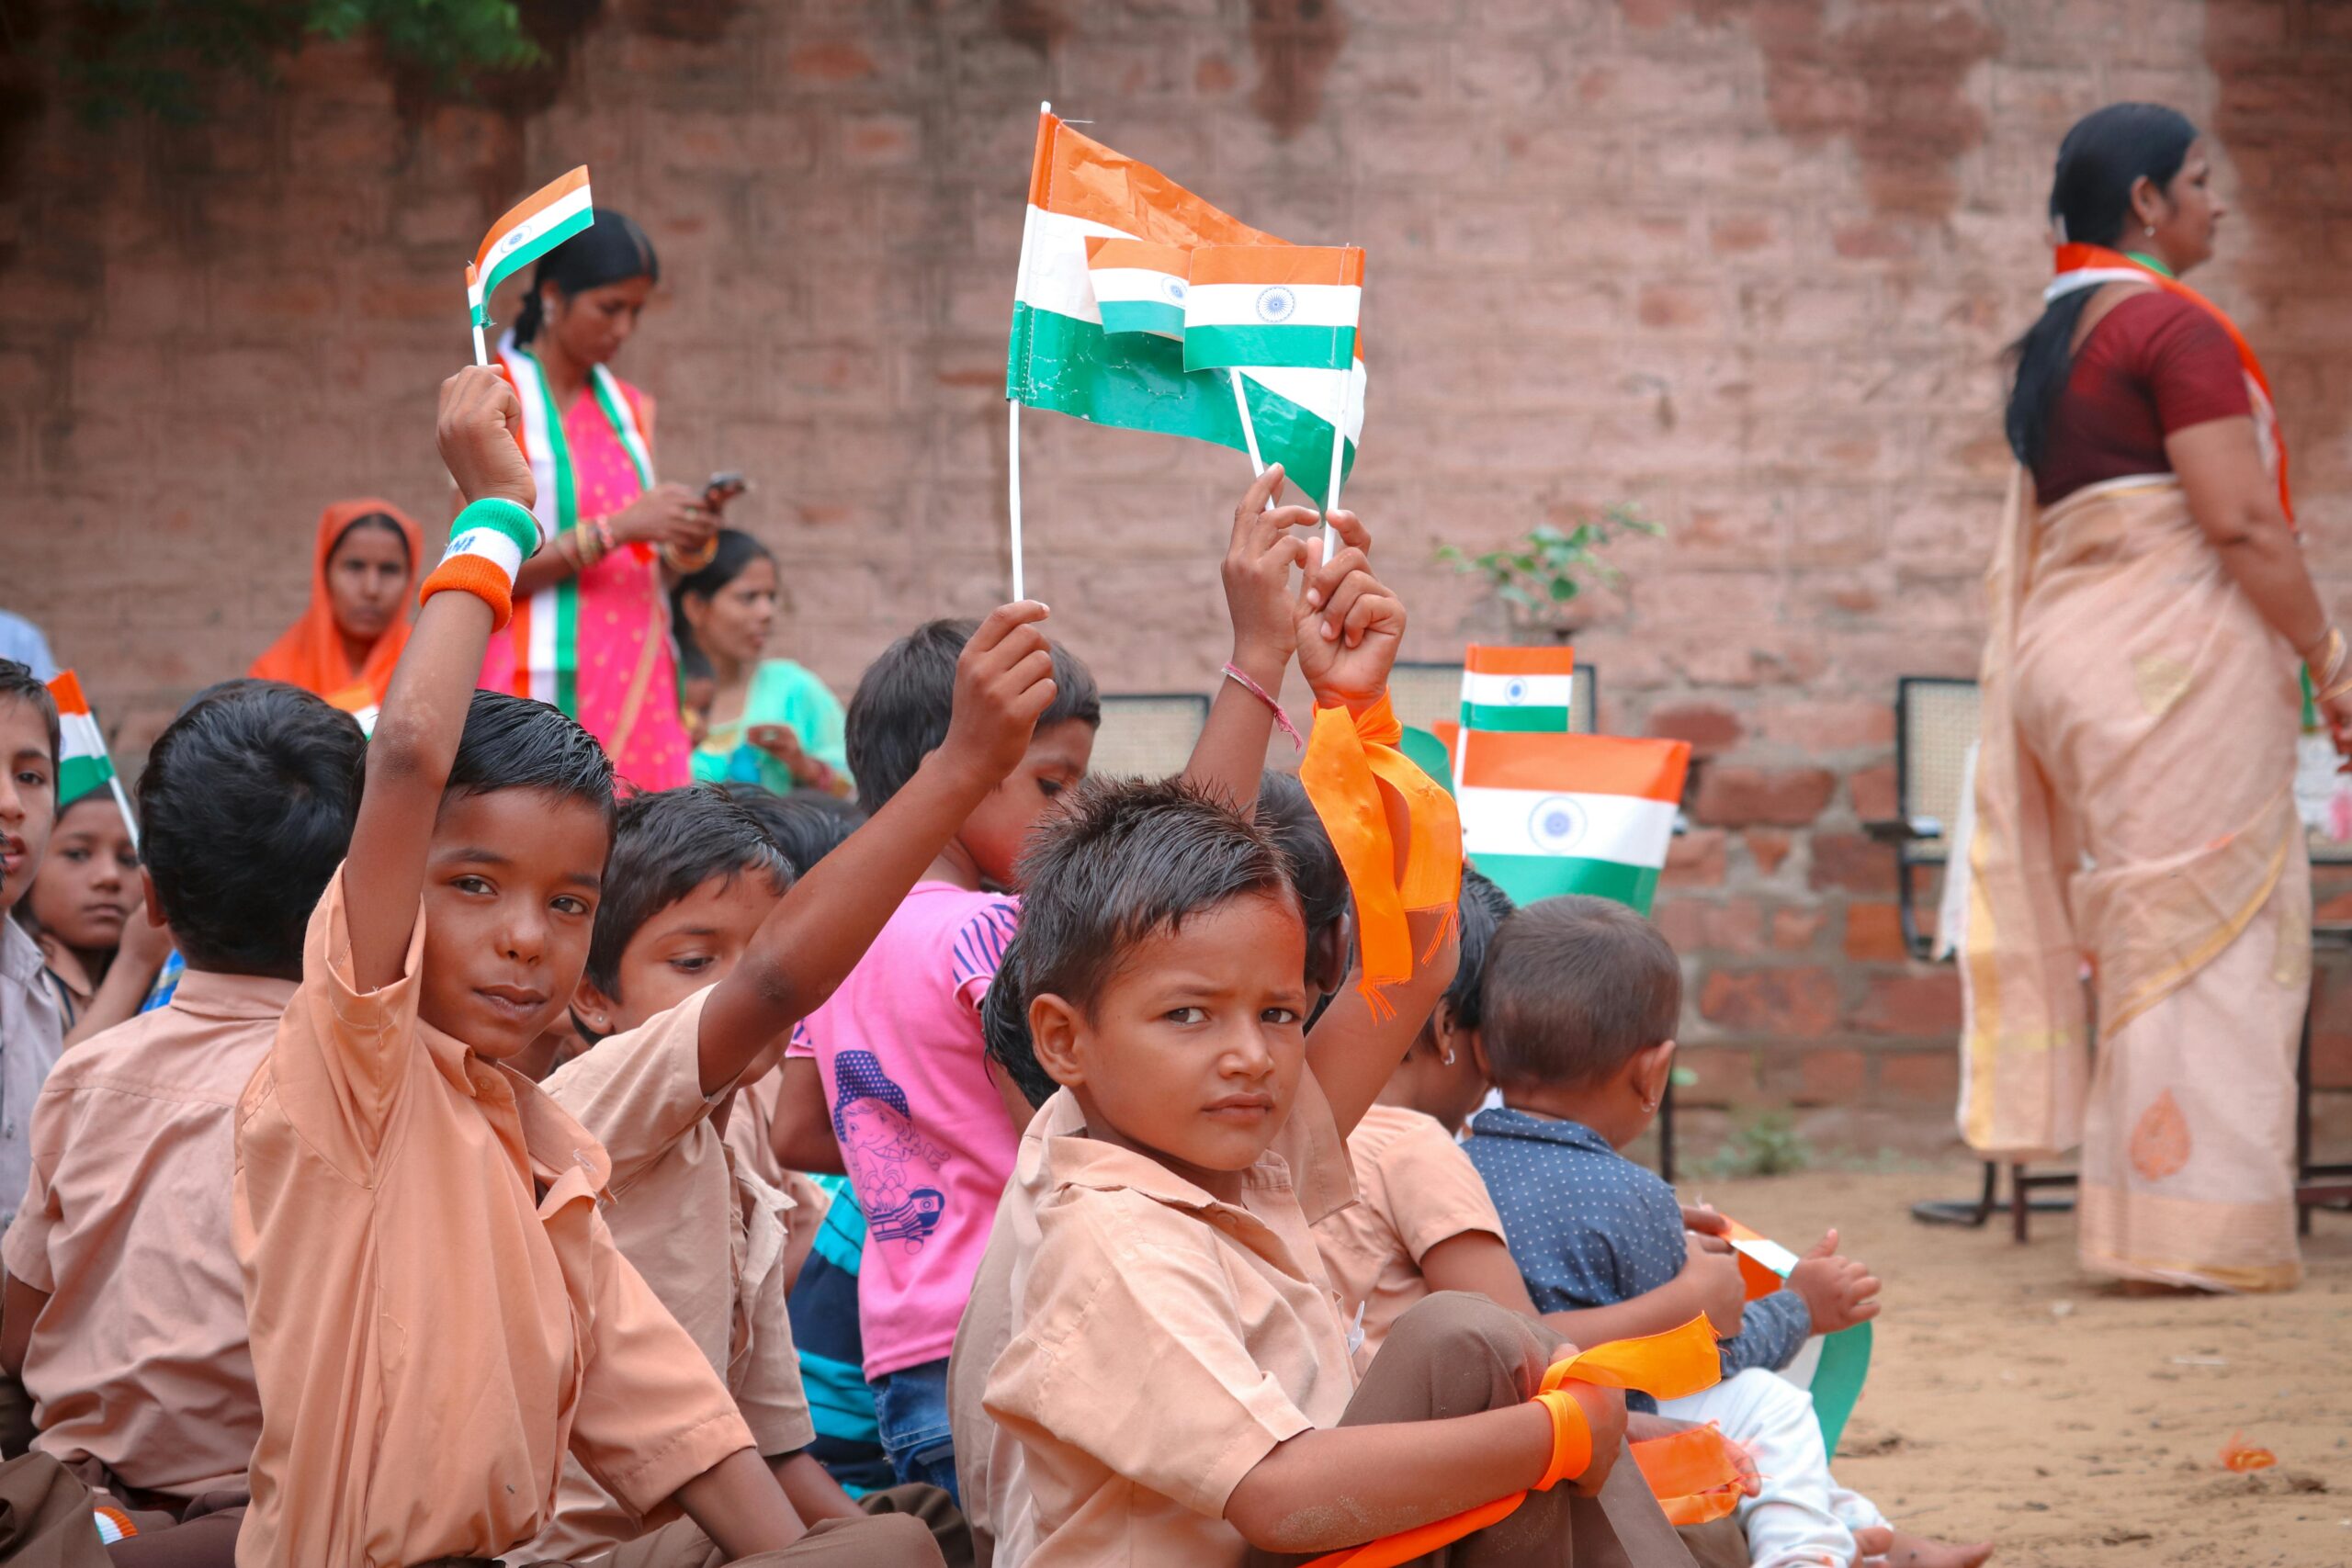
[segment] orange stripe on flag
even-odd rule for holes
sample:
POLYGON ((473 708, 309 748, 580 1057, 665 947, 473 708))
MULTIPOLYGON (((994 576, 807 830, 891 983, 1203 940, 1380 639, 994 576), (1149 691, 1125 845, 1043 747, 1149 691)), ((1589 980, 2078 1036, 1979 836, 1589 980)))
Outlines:
POLYGON ((1146 240, 1190 247, 1204 243, 1283 245, 1285 242, 1243 223, 1185 189, 1160 171, 1120 153, 1066 126, 1057 116, 1043 114, 1029 193, 1030 204, 1042 209, 1098 222, 1146 240))
POLYGON ((70 669, 62 671, 47 683, 62 715, 90 715, 90 709, 75 671, 70 669))
POLYGON ((503 214, 486 234, 475 259, 476 267, 485 266, 493 247, 509 231, 536 214, 589 184, 588 166, 582 165, 543 186, 503 214))
POLYGON ((1191 253, 1183 246, 1101 236, 1091 236, 1085 241, 1090 268, 1137 268, 1170 274, 1181 278, 1186 276, 1191 253))
POLYGON ((1476 673, 1509 675, 1568 675, 1574 672, 1574 652, 1571 647, 1541 647, 1471 645, 1464 651, 1465 669, 1476 673))
POLYGON ((1467 750, 1463 780, 1464 786, 1627 795, 1670 803, 1680 800, 1690 756, 1688 742, 1574 734, 1478 731, 1467 750))
POLYGON ((1255 244, 1237 246, 1228 244, 1198 250, 1192 258, 1190 283, 1194 284, 1363 286, 1365 254, 1361 248, 1255 244))

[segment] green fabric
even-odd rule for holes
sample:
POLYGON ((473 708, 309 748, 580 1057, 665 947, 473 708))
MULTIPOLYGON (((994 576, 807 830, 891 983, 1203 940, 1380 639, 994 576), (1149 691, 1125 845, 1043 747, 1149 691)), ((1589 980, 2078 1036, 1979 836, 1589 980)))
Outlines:
POLYGON ((2168 265, 2147 253, 2136 251, 2125 252, 2127 256, 2167 278, 2175 278, 2177 275, 2168 265))
POLYGON ((736 740, 734 745, 716 750, 699 745, 690 756, 691 774, 696 782, 755 783, 781 795, 796 788, 786 768, 742 739, 754 726, 782 724, 794 730, 805 753, 848 779, 843 705, 815 673, 789 660, 771 660, 759 664, 753 674, 741 719, 726 732, 736 740))

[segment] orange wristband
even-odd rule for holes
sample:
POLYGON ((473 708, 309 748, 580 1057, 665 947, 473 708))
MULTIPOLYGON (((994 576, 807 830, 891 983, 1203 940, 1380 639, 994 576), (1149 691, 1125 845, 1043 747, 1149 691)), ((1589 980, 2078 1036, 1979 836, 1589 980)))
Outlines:
POLYGON ((1588 1417, 1573 1393, 1564 1388, 1540 1391, 1533 1401, 1544 1406, 1553 1423, 1553 1452, 1550 1465, 1535 1490, 1547 1490, 1561 1482, 1581 1476, 1592 1463, 1592 1436, 1588 1417))
POLYGON ((446 558, 428 577, 419 592, 420 606, 440 592, 458 591, 472 593, 492 606, 494 630, 504 629, 512 615, 512 581, 496 563, 479 555, 458 554, 446 558))

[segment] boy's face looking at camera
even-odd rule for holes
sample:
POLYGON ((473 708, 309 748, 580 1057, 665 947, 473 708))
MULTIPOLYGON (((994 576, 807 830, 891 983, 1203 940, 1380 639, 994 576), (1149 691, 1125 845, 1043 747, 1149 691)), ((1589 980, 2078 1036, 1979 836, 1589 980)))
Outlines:
POLYGON ((0 764, 5 764, 5 777, 0 777, 0 913, 13 908, 29 889, 45 854, 55 819, 57 763, 50 716, 31 696, 0 693, 0 764))

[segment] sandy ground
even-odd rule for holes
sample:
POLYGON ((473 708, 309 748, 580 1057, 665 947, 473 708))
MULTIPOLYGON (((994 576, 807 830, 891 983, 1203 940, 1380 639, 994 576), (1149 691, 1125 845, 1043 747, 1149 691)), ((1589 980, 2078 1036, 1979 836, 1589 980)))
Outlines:
POLYGON ((2075 1271, 2071 1215, 2036 1215, 2029 1245, 2012 1245, 2004 1217, 1985 1232, 1921 1226, 1907 1216, 1915 1199, 1974 1195, 1978 1167, 1957 1163, 1939 1170, 1896 1175, 1819 1173, 1740 1181, 1685 1181, 1683 1188, 1800 1251, 1836 1224, 1848 1251, 1872 1265, 1885 1283, 1870 1379, 1835 1465, 1841 1482, 1872 1497, 1897 1524, 1942 1539, 1996 1541, 1996 1563, 2022 1568, 2164 1565, 2352 1565, 2352 1216, 2320 1213, 2304 1247, 2306 1283, 2284 1297, 2120 1299, 2075 1271), (2277 1454, 2278 1467, 2249 1475, 2225 1472, 2217 1454, 2235 1432, 2277 1454))

